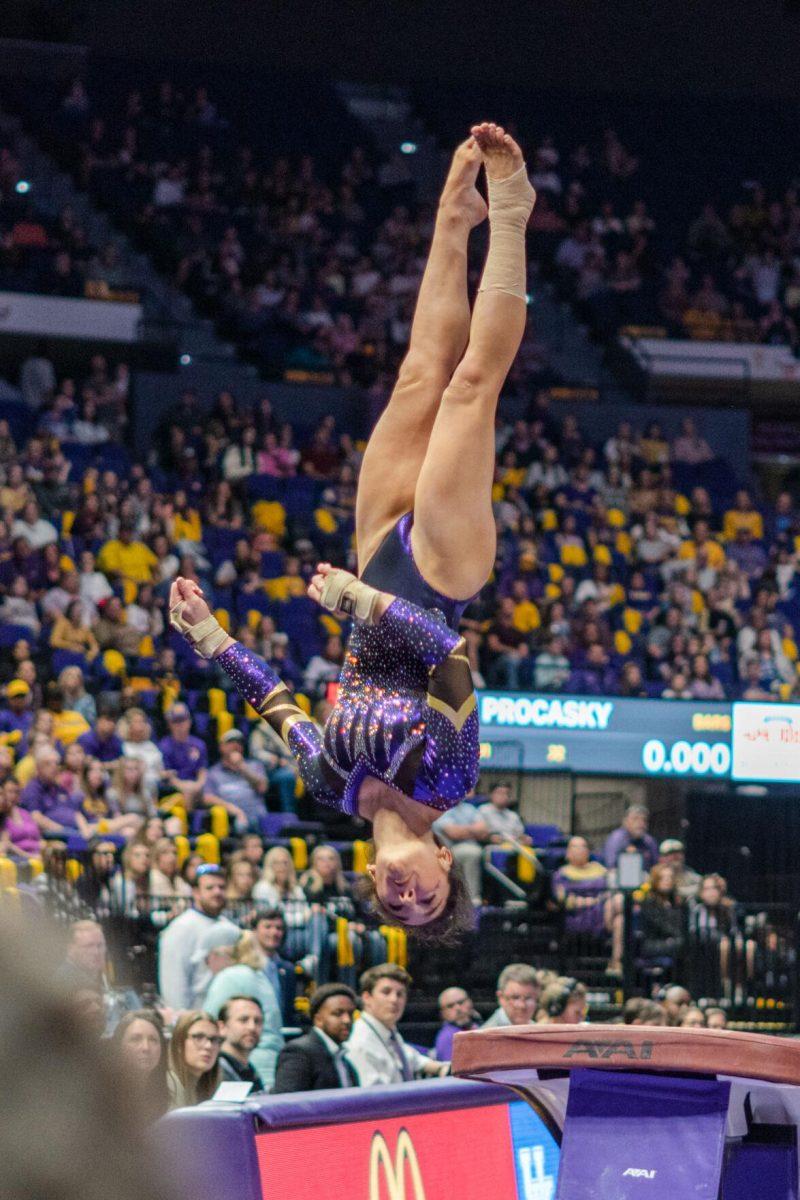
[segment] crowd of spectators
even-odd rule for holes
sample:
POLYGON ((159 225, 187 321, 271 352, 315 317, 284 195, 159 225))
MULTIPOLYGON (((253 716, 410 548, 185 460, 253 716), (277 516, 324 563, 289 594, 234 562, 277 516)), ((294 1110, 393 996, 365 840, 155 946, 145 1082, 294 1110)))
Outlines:
POLYGON ((54 218, 45 206, 37 204, 38 198, 30 182, 23 177, 23 171, 13 143, 0 142, 0 268, 3 289, 63 297, 114 300, 138 298, 129 285, 128 274, 120 259, 118 247, 111 241, 101 246, 94 244, 72 206, 66 205, 54 218))

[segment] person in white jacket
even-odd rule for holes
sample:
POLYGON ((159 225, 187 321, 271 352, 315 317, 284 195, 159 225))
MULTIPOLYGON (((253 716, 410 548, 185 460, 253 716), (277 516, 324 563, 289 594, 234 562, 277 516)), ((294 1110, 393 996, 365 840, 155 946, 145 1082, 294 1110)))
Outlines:
POLYGON ((187 1010, 198 1007, 210 983, 211 973, 204 959, 199 959, 196 953, 203 934, 215 924, 228 925, 237 937, 240 930, 222 914, 226 902, 224 872, 216 864, 205 864, 198 868, 196 882, 192 893, 194 907, 178 915, 160 934, 158 954, 159 991, 164 1004, 176 1011, 187 1010))
POLYGON ((362 1005, 362 1013, 345 1045, 348 1059, 357 1072, 362 1087, 408 1082, 422 1077, 447 1075, 450 1068, 449 1062, 441 1063, 429 1057, 407 1043, 397 1031, 397 1025, 404 1013, 411 978, 402 967, 387 963, 367 969, 361 976, 359 983, 362 1005))

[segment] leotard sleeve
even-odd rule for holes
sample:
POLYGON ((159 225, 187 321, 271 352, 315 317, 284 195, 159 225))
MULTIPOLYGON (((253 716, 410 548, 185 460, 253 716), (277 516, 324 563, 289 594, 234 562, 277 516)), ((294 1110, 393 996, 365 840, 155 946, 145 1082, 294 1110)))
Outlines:
POLYGON ((343 782, 329 763, 325 754, 321 735, 317 726, 298 704, 294 696, 271 667, 262 659, 236 641, 215 660, 226 672, 240 694, 278 734, 289 749, 297 762, 300 775, 307 790, 318 803, 339 808, 343 789, 343 782))

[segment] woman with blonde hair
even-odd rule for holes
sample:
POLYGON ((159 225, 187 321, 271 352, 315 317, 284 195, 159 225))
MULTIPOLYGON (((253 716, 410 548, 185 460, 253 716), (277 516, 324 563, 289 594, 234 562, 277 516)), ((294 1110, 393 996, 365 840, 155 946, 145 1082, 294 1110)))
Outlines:
POLYGON ((185 910, 191 904, 191 887, 183 878, 180 872, 177 849, 172 839, 168 837, 162 837, 151 847, 149 881, 149 894, 152 907, 151 919, 156 926, 165 925, 173 918, 185 910))
POLYGON ((211 1098, 219 1085, 222 1078, 218 1061, 221 1039, 216 1021, 206 1012, 199 1010, 190 1010, 179 1017, 173 1030, 169 1048, 169 1068, 167 1078, 171 1109, 193 1106, 211 1098))
POLYGON ((139 818, 138 829, 148 817, 158 814, 146 782, 144 762, 138 758, 121 757, 117 762, 112 772, 112 786, 109 792, 109 799, 117 806, 121 813, 129 817, 135 816, 139 818))
POLYGON ((253 999, 260 1004, 264 1020, 262 1032, 257 1046, 251 1055, 250 1062, 268 1089, 274 1081, 277 1056, 283 1045, 281 1010, 275 990, 265 975, 266 958, 253 933, 248 931, 242 934, 233 950, 233 965, 218 972, 212 980, 205 998, 205 1010, 216 1019, 224 1005, 234 998, 245 997, 253 999))
POLYGON ((369 915, 365 912, 355 890, 346 877, 339 852, 328 844, 315 847, 311 855, 310 867, 303 875, 300 881, 309 902, 315 907, 321 907, 330 920, 328 946, 332 960, 336 958, 338 943, 337 919, 343 918, 348 921, 348 935, 353 954, 354 964, 347 966, 339 965, 337 971, 338 981, 355 987, 360 969, 386 961, 386 941, 377 928, 368 928, 369 915))
POLYGON ((143 824, 143 816, 136 811, 128 812, 122 808, 111 786, 107 769, 99 759, 89 758, 86 763, 82 789, 82 803, 77 815, 78 828, 82 835, 87 838, 101 832, 105 835, 118 835, 127 839, 134 838, 143 824))

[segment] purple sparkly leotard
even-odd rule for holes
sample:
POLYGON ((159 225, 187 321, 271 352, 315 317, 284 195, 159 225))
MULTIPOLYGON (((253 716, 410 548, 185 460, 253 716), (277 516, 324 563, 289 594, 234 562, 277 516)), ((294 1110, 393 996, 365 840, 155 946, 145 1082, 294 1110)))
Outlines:
POLYGON ((438 614, 397 598, 375 626, 354 623, 340 679, 339 697, 322 733, 296 703, 291 693, 263 660, 236 642, 217 658, 245 699, 275 728, 296 757, 305 786, 319 803, 356 815, 359 789, 366 775, 373 776, 429 807, 444 811, 458 803, 477 781, 479 752, 477 706, 464 642, 438 614))

